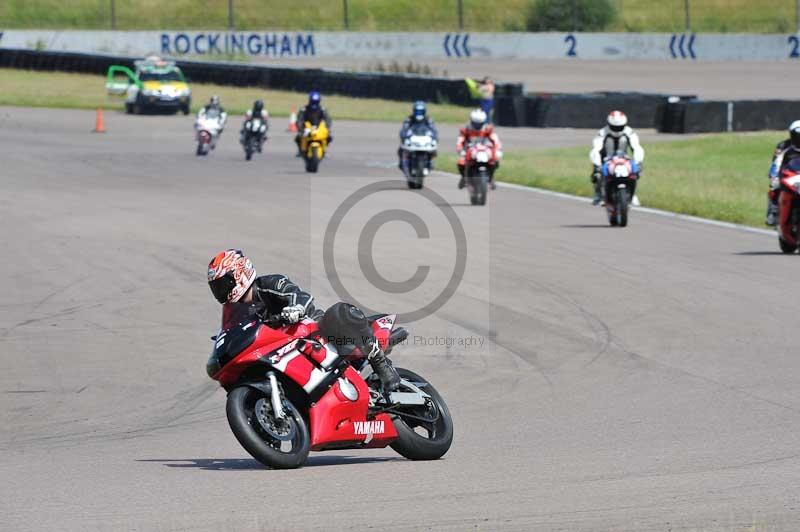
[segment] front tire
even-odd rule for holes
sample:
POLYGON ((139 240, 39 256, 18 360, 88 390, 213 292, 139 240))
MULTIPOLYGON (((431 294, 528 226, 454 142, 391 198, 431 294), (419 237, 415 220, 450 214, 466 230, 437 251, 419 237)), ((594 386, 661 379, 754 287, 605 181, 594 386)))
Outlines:
MULTIPOLYGON (((415 373, 403 368, 396 368, 401 378, 416 383, 423 382, 428 384, 420 388, 431 396, 432 403, 422 412, 414 411, 414 415, 421 415, 426 418, 432 410, 438 412, 438 418, 435 422, 427 423, 413 420, 399 416, 393 416, 393 422, 399 437, 389 445, 401 455, 410 460, 435 460, 441 458, 450 448, 453 437, 453 425, 451 415, 444 400, 435 388, 423 378, 415 373), (424 430, 428 435, 420 434, 417 430, 424 430)), ((401 392, 403 387, 401 383, 401 392)))
POLYGON ((785 254, 794 254, 797 250, 797 246, 791 244, 783 239, 779 237, 779 243, 781 251, 785 254))
POLYGON ((276 469, 291 469, 300 467, 305 463, 310 449, 310 435, 305 419, 288 399, 284 399, 283 404, 287 417, 283 428, 290 440, 280 440, 271 435, 262 423, 276 421, 270 414, 272 410, 270 400, 261 392, 247 386, 241 386, 232 390, 228 395, 226 410, 229 425, 236 438, 248 453, 264 465, 276 469))
POLYGON ((617 224, 621 227, 627 227, 628 203, 628 194, 627 189, 618 189, 616 196, 616 210, 617 224))
POLYGON ((310 173, 315 173, 318 171, 319 163, 319 159, 317 154, 317 150, 312 148, 310 156, 307 156, 306 163, 306 171, 310 173))

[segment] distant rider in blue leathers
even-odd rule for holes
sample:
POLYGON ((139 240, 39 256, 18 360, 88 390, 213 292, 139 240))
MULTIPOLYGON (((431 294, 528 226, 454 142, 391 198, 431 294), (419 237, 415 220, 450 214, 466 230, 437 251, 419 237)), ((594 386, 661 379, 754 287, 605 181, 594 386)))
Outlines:
MULTIPOLYGON (((412 109, 412 113, 404 120, 399 133, 401 147, 410 128, 416 125, 423 124, 430 128, 433 135, 434 140, 438 140, 438 132, 435 125, 434 120, 427 115, 427 108, 424 101, 419 100, 414 102, 412 109)), ((408 159, 403 157, 403 151, 402 147, 398 149, 398 166, 407 176, 409 172, 408 169, 403 167, 408 164, 408 159)), ((428 171, 432 169, 430 165, 432 165, 432 157, 429 161, 429 166, 428 171)))

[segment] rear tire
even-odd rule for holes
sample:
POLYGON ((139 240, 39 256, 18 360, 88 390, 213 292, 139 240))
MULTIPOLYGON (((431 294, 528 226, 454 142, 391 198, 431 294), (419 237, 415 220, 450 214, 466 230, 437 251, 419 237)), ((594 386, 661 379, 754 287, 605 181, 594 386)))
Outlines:
POLYGON ((304 418, 288 399, 284 399, 283 405, 287 415, 294 431, 294 435, 291 441, 292 447, 291 452, 284 452, 274 446, 277 441, 270 437, 257 419, 254 406, 258 400, 265 397, 263 393, 247 386, 240 386, 232 390, 228 395, 226 410, 227 417, 230 427, 238 441, 250 455, 263 464, 274 469, 291 469, 301 467, 306 460, 310 449, 310 435, 304 418))
MULTIPOLYGON (((453 426, 452 419, 446 404, 440 394, 429 383, 421 388, 431 396, 434 407, 438 410, 439 418, 427 428, 422 424, 411 426, 412 421, 407 421, 398 416, 393 416, 393 422, 399 437, 389 445, 401 455, 410 460, 435 460, 441 458, 450 448, 453 437, 453 426), (428 438, 415 431, 415 427, 425 428, 429 433, 428 438)), ((401 368, 396 368, 401 378, 414 382, 428 382, 424 378, 408 370, 401 368)))

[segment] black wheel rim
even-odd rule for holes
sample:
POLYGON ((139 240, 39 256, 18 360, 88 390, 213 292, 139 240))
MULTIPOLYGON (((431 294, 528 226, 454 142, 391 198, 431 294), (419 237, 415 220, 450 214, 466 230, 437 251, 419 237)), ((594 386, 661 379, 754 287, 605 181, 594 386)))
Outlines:
POLYGON ((294 454, 302 448, 304 436, 299 429, 296 419, 299 414, 289 403, 284 402, 283 406, 286 416, 284 420, 276 419, 273 413, 270 398, 252 390, 245 398, 244 407, 249 425, 258 435, 263 442, 275 451, 289 455, 294 454))
MULTIPOLYGON (((419 437, 433 441, 437 439, 440 435, 444 434, 447 421, 443 409, 439 403, 439 399, 432 394, 427 400, 425 405, 413 407, 403 407, 402 412, 411 414, 414 417, 398 415, 398 419, 419 437), (424 418, 431 421, 423 421, 424 418)), ((401 391, 414 391, 410 389, 403 390, 404 386, 401 385, 401 391)), ((420 388, 425 391, 424 387, 420 388)))

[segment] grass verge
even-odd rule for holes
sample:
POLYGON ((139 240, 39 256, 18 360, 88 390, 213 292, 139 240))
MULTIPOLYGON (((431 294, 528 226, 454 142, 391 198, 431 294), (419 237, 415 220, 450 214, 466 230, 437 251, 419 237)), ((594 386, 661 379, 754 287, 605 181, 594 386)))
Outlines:
MULTIPOLYGON (((671 142, 660 142, 647 145, 644 174, 637 192, 643 205, 674 212, 758 227, 763 227, 768 181, 766 176, 775 144, 785 136, 780 131, 737 134, 718 134, 671 142)), ((539 151, 506 151, 504 160, 496 175, 498 180, 588 197, 593 193, 589 177, 591 165, 588 159, 589 146, 583 148, 564 148, 539 151)), ((453 154, 442 154, 436 167, 446 171, 454 171, 456 158, 453 154)))
MULTIPOLYGON (((107 95, 105 89, 105 77, 95 75, 52 72, 41 72, 12 69, 0 69, 0 105, 39 107, 93 109, 98 107, 123 110, 124 106, 122 97, 107 95)), ((219 94, 228 113, 242 113, 250 108, 254 99, 263 99, 271 115, 277 117, 288 117, 292 110, 301 107, 305 102, 305 93, 262 89, 255 87, 244 88, 206 84, 192 84, 193 98, 192 105, 194 112, 214 94, 219 94)), ((324 103, 334 119, 373 120, 401 122, 410 112, 410 103, 376 99, 354 98, 332 95, 324 97, 324 103)), ((462 123, 466 112, 465 108, 453 105, 431 104, 429 110, 439 123, 462 123)))
MULTIPOLYGON (((459 26, 458 2, 451 0, 347 0, 349 30, 354 31, 456 31, 459 26)), ((793 31, 795 3, 791 0, 693 0, 689 3, 692 31, 787 33, 793 31)), ((169 2, 158 0, 115 0, 116 27, 123 30, 138 29, 226 29, 229 23, 228 2, 224 0, 173 0, 169 2)), ((234 27, 238 30, 341 30, 345 28, 344 2, 334 1, 287 5, 286 0, 233 0, 234 27)), ((0 5, 0 28, 24 28, 111 29, 111 2, 94 0, 4 0, 0 5)), ((618 19, 607 29, 611 31, 685 31, 685 0, 614 0, 618 19)), ((534 0, 462 0, 464 29, 468 31, 524 31, 526 16, 534 0)))

